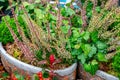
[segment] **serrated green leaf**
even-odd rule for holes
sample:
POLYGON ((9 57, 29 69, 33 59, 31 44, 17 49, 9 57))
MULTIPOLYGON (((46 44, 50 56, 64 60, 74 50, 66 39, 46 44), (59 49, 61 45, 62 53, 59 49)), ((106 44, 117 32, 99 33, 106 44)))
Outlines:
POLYGON ((43 19, 44 18, 44 14, 42 10, 38 9, 34 9, 34 11, 36 15, 37 18, 39 19, 43 19))
POLYGON ((84 33, 83 38, 87 41, 90 37, 90 33, 89 32, 85 32, 85 35, 84 33))
POLYGON ((77 56, 78 60, 80 60, 82 64, 84 64, 86 60, 84 54, 79 55, 77 56))
POLYGON ((106 63, 107 59, 105 58, 105 54, 101 53, 98 53, 97 55, 98 61, 105 61, 106 63))
POLYGON ((96 44, 98 49, 103 49, 107 48, 107 44, 103 42, 99 41, 97 41, 96 44))
POLYGON ((71 26, 62 26, 60 27, 63 33, 67 34, 70 27, 71 26))
POLYGON ((73 37, 78 38, 80 35, 79 30, 73 30, 73 37))
POLYGON ((83 51, 86 56, 88 55, 91 49, 91 48, 90 44, 83 44, 82 42, 81 47, 83 51))
POLYGON ((95 46, 96 45, 92 45, 90 52, 88 55, 90 57, 92 57, 95 53, 96 55, 97 49, 95 46))

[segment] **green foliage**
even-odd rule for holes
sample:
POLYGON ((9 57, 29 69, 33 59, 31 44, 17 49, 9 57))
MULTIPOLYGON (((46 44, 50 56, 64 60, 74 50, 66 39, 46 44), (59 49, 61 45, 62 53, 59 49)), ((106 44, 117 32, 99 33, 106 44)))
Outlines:
POLYGON ((66 8, 62 8, 61 11, 62 16, 69 17, 75 14, 75 11, 68 7, 66 8))
POLYGON ((95 73, 98 69, 98 62, 95 60, 94 59, 91 63, 87 64, 86 63, 83 65, 85 70, 93 75, 95 74, 95 73))
MULTIPOLYGON (((4 45, 5 44, 9 42, 13 42, 13 39, 8 28, 7 27, 5 22, 3 20, 0 24, 0 43, 1 41, 4 45)), ((14 20, 12 19, 10 20, 8 21, 11 22, 14 20)), ((11 26, 14 28, 15 28, 15 26, 11 26)))
POLYGON ((120 68, 120 47, 116 49, 119 51, 117 53, 114 57, 112 62, 112 66, 115 71, 115 72, 119 73, 117 74, 120 79, 120 72, 119 74, 120 68))
POLYGON ((105 54, 107 53, 106 48, 107 50, 107 43, 106 45, 105 41, 101 41, 98 36, 98 33, 96 31, 92 32, 91 33, 87 31, 82 31, 84 32, 80 33, 78 28, 73 28, 72 33, 72 35, 70 37, 69 41, 70 41, 69 45, 70 45, 69 47, 71 50, 72 57, 73 55, 75 59, 76 57, 82 64, 86 64, 84 66, 85 70, 91 73, 92 74, 96 73, 95 72, 98 68, 98 62, 108 61, 105 59, 105 54))
POLYGON ((5 78, 10 75, 6 72, 5 72, 1 75, 5 78))
MULTIPOLYGON (((16 25, 14 19, 9 17, 10 16, 6 16, 2 18, 2 22, 0 24, 0 42, 4 43, 2 44, 12 43, 14 41, 12 36, 7 26, 5 21, 4 20, 5 17, 7 20, 10 24, 10 25, 19 38, 20 38, 20 37, 17 31, 16 25)), ((26 36, 29 37, 28 34, 27 29, 26 31, 25 23, 24 23, 22 18, 19 16, 18 17, 18 21, 21 26, 24 30, 26 36)))
POLYGON ((44 53, 40 50, 38 50, 38 52, 37 50, 35 54, 37 59, 39 60, 43 60, 42 56, 43 54, 44 53))

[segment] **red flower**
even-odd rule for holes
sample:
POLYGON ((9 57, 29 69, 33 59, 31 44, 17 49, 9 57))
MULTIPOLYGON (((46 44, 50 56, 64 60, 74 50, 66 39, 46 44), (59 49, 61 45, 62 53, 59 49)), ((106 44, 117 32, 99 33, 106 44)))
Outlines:
POLYGON ((19 80, 15 77, 13 77, 12 80, 19 80))
POLYGON ((39 78, 39 80, 43 80, 42 72, 38 72, 37 74, 39 78))
POLYGON ((55 58, 54 54, 51 54, 49 58, 50 63, 52 66, 53 62, 54 64, 55 58))
POLYGON ((11 80, 18 80, 12 72, 11 76, 11 80))

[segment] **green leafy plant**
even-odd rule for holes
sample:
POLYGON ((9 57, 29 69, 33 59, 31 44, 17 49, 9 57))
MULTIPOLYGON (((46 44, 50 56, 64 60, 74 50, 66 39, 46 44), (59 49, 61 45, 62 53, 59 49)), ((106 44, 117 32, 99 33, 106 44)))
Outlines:
MULTIPOLYGON (((0 37, 0 43, 1 41, 4 45, 8 43, 12 43, 14 41, 12 36, 7 26, 5 20, 4 22, 3 18, 0 24, 0 34, 1 32, 0 37)), ((15 35, 16 33, 19 38, 20 38, 18 33, 17 30, 15 22, 14 24, 14 19, 9 17, 10 16, 6 17, 6 18, 10 24, 10 25, 15 32, 15 35)), ((20 16, 18 16, 18 20, 21 26, 21 28, 22 26, 27 37, 28 36, 29 37, 25 27, 25 24, 20 16)))
POLYGON ((80 35, 79 30, 79 28, 73 28, 72 31, 73 32, 69 39, 69 43, 68 43, 66 48, 70 47, 68 48, 70 49, 72 56, 73 56, 79 60, 84 66, 84 69, 92 74, 96 74, 95 73, 98 68, 98 66, 99 62, 104 61, 106 62, 107 60, 105 59, 105 55, 107 52, 107 43, 106 45, 105 41, 101 41, 98 36, 98 32, 96 31, 89 33, 91 32, 85 31, 83 31, 80 35))
MULTIPOLYGON (((120 28, 118 22, 119 24, 119 11, 120 11, 116 4, 117 4, 117 0, 114 1, 114 2, 111 0, 107 1, 106 4, 102 5, 99 5, 103 3, 97 3, 101 1, 99 0, 86 0, 85 2, 84 0, 82 4, 79 3, 78 5, 82 8, 81 15, 83 23, 82 27, 83 29, 81 31, 84 37, 81 39, 83 40, 82 43, 84 42, 84 44, 83 45, 77 44, 75 47, 79 49, 81 46, 81 49, 85 54, 81 56, 79 56, 79 60, 80 58, 81 62, 85 62, 85 59, 82 57, 89 54, 88 58, 87 56, 88 61, 92 61, 94 59, 95 59, 93 63, 91 62, 91 63, 89 62, 87 63, 88 65, 85 64, 84 66, 88 72, 94 73, 94 70, 93 72, 89 71, 97 68, 93 68, 93 69, 89 66, 95 65, 99 63, 98 61, 105 61, 106 63, 106 59, 108 60, 115 56, 118 50, 116 49, 119 47, 118 43, 120 39, 119 34, 120 34, 119 30, 120 28), (98 52, 97 53, 96 57, 94 57, 89 60, 89 57, 91 56, 95 56, 94 52, 98 52), (93 54, 90 54, 89 55, 90 49, 93 54), (91 42, 86 44, 86 39, 87 40, 88 40, 87 42, 91 42), (88 31, 85 33, 83 32, 88 31), (88 25, 87 23, 88 20, 88 25), (117 10, 118 12, 116 12, 117 10), (107 47, 106 45, 107 43, 107 47), (86 27, 88 28, 85 28, 86 27), (105 54, 106 53, 108 54, 105 54)), ((77 35, 76 33, 77 38, 72 39, 74 40, 78 40, 79 39, 79 30, 73 31, 73 35, 76 31, 77 35)), ((77 41, 75 41, 74 43, 75 45, 77 41)), ((79 52, 80 54, 80 51, 79 52)))
POLYGON ((116 55, 115 55, 113 59, 112 66, 118 77, 120 78, 120 72, 119 74, 120 67, 120 63, 119 65, 120 61, 119 62, 120 54, 120 48, 117 48, 117 52, 118 51, 116 55))
MULTIPOLYGON (((69 19, 62 19, 64 16, 60 12, 61 9, 55 10, 52 8, 55 7, 49 4, 42 5, 38 5, 38 3, 35 3, 31 4, 26 2, 22 2, 22 4, 18 5, 18 6, 22 7, 20 8, 16 6, 16 10, 15 11, 12 7, 13 18, 11 18, 8 16, 4 16, 3 19, 13 38, 16 46, 17 46, 18 50, 20 50, 21 53, 14 51, 13 56, 20 60, 24 61, 27 63, 44 68, 49 68, 50 70, 52 66, 54 70, 54 68, 52 64, 50 60, 49 62, 49 56, 50 58, 51 54, 54 54, 55 58, 54 57, 55 62, 54 65, 57 64, 59 65, 64 64, 62 68, 65 68, 66 65, 71 65, 74 61, 69 51, 67 50, 66 50, 65 46, 67 38, 67 35, 69 31, 71 25, 69 25, 69 19), (13 19, 13 23, 15 24, 10 24, 9 20, 10 20, 13 19), (15 26, 15 30, 11 28, 14 26, 15 26), (17 58, 21 54, 20 58, 17 58), (57 14, 57 15, 54 14, 58 13, 57 14), (67 21, 68 23, 68 24, 66 23, 67 21), (17 10, 20 9, 22 10, 17 10), (66 31, 63 30, 65 29, 66 31), (66 26, 66 30, 65 28, 66 26)), ((71 16, 74 14, 75 14, 73 10, 68 8, 70 10, 67 12, 67 16, 71 16), (70 11, 73 11, 71 15, 70 11)), ((62 67, 58 67, 59 70, 62 67)))

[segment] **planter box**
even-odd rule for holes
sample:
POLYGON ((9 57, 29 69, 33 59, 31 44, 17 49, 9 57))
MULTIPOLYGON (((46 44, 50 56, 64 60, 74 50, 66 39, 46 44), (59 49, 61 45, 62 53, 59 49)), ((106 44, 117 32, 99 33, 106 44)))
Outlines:
POLYGON ((81 78, 83 79, 81 80, 118 80, 120 79, 116 77, 105 72, 100 70, 97 70, 96 75, 93 76, 84 70, 82 65, 80 63, 78 66, 78 77, 81 78))
MULTIPOLYGON (((0 44, 0 48, 1 60, 3 64, 3 65, 8 72, 10 73, 16 71, 20 72, 19 73, 23 75, 24 74, 25 75, 29 75, 27 74, 32 75, 41 71, 42 71, 42 68, 33 66, 34 65, 27 64, 23 62, 18 60, 7 53, 4 49, 1 43, 0 44)), ((77 63, 72 64, 70 67, 64 69, 58 70, 54 70, 54 73, 56 74, 56 78, 57 76, 59 80, 75 80, 76 76, 76 71, 77 63)), ((45 69, 46 71, 50 71, 51 70, 45 69)))

